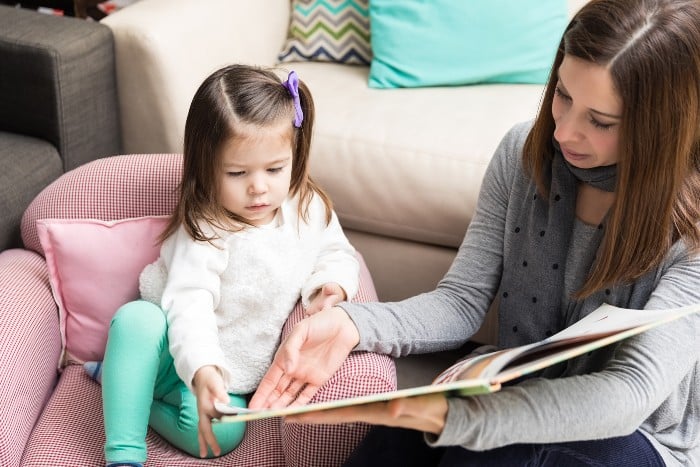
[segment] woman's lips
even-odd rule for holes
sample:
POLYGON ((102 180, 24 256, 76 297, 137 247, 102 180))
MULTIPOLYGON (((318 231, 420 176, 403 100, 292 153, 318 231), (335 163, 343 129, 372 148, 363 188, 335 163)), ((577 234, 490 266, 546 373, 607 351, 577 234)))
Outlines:
POLYGON ((579 161, 586 159, 588 156, 585 154, 579 153, 572 151, 568 148, 562 147, 561 150, 565 157, 570 160, 579 161))

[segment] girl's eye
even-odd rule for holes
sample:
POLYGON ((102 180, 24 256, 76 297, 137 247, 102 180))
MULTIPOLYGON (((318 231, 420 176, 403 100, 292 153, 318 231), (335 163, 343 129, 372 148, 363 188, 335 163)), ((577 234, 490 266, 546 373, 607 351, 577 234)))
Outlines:
POLYGON ((228 175, 232 177, 239 177, 245 174, 245 172, 243 171, 236 171, 234 172, 227 172, 227 176, 228 175))
POLYGON ((283 169, 283 167, 274 167, 276 168, 271 168, 267 169, 269 173, 278 173, 282 171, 283 169))
POLYGON ((602 130, 606 130, 610 129, 613 125, 614 124, 605 124, 598 121, 594 118, 590 117, 590 122, 594 127, 602 130))

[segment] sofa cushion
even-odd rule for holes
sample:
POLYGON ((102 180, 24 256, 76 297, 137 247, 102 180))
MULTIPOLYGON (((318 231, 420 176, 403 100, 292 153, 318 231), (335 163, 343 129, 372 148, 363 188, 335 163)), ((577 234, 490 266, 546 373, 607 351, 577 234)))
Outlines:
POLYGON ((37 222, 38 233, 45 254, 53 295, 59 308, 60 326, 65 354, 62 360, 81 362, 103 359, 109 324, 113 315, 120 306, 139 297, 139 275, 145 266, 154 261, 158 256, 160 248, 158 238, 167 224, 168 216, 150 216, 112 221, 103 221, 96 219, 42 219, 37 222))
POLYGON ((310 159, 311 175, 330 193, 343 227, 368 233, 450 247, 459 246, 474 209, 484 172, 500 140, 513 124, 533 118, 536 114, 543 85, 481 85, 453 87, 380 90, 367 88, 368 68, 325 63, 295 63, 299 77, 308 84, 314 97, 317 113, 310 159))
POLYGON ((370 29, 368 0, 292 0, 292 11, 287 40, 278 58, 280 62, 286 62, 304 60, 312 60, 369 65, 372 55, 370 43, 370 29))
POLYGON ((379 88, 454 85, 488 82, 503 83, 545 83, 560 39, 567 21, 567 2, 563 0, 501 0, 477 1, 432 0, 425 2, 386 0, 372 0, 370 4, 373 56, 369 78, 369 86, 379 88))
POLYGON ((52 181, 63 173, 61 158, 56 148, 47 141, 27 136, 0 131, 0 251, 8 248, 21 246, 20 223, 23 212, 37 194, 52 181))

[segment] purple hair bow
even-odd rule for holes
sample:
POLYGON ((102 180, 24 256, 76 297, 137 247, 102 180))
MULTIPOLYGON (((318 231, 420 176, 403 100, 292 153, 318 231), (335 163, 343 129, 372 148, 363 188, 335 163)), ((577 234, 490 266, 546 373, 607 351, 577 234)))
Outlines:
POLYGON ((290 71, 288 78, 283 84, 287 89, 293 98, 294 108, 295 108, 294 127, 300 128, 303 121, 303 114, 301 106, 298 88, 299 84, 299 79, 297 73, 294 71, 290 71))

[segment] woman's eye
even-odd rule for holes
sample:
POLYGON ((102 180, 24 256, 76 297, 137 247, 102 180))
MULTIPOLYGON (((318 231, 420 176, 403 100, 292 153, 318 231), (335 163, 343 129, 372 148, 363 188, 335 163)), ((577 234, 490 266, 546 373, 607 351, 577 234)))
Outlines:
POLYGON ((606 130, 610 129, 613 125, 614 124, 608 124, 602 123, 597 120, 594 118, 590 118, 591 123, 594 127, 602 130, 606 130))
POLYGON ((555 87, 555 94, 560 98, 566 100, 571 100, 571 97, 567 95, 562 91, 560 87, 556 86, 558 87, 555 87))

